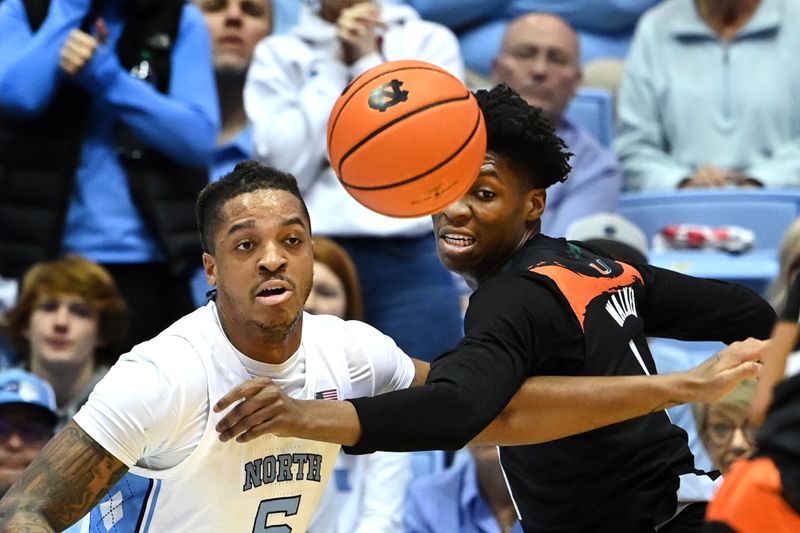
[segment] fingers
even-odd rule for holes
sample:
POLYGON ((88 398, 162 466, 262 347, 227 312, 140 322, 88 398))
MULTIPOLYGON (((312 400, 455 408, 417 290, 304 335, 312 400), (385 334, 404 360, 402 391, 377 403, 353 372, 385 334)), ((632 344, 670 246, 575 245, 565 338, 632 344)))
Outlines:
POLYGON ((720 361, 726 365, 734 365, 749 361, 762 361, 768 341, 760 340, 753 338, 749 338, 743 341, 738 341, 733 343, 720 352, 720 361))
POLYGON ((691 180, 695 186, 702 187, 720 187, 725 185, 727 173, 722 169, 720 169, 711 165, 706 165, 696 171, 691 180))
POLYGON ((258 432, 258 428, 266 428, 280 410, 279 406, 272 406, 268 405, 245 412, 237 413, 235 422, 232 418, 226 422, 224 422, 230 415, 230 413, 218 423, 216 428, 219 433, 219 438, 223 443, 234 438, 239 442, 245 442, 242 438, 242 434, 248 434, 248 440, 264 434, 258 432), (231 426, 225 424, 233 422, 231 426))
POLYGON ((283 391, 268 378, 264 377, 260 377, 251 379, 232 389, 215 404, 214 411, 219 412, 238 402, 234 407, 219 420, 215 428, 220 433, 219 438, 224 442, 239 436, 236 440, 240 442, 245 442, 262 435, 275 424, 278 419, 290 409, 290 401, 283 391), (247 435, 243 441, 242 434, 247 435))
POLYGON ((337 24, 338 29, 337 34, 341 40, 355 47, 364 54, 377 50, 377 41, 378 31, 386 28, 385 24, 380 18, 380 8, 371 2, 364 2, 352 6, 341 11, 337 24))
POLYGON ((240 400, 244 400, 254 395, 273 384, 269 378, 265 377, 256 377, 248 380, 237 386, 232 389, 216 402, 213 408, 214 412, 220 412, 227 408, 234 403, 240 400))
POLYGON ((729 370, 729 377, 733 382, 737 384, 747 379, 757 378, 761 367, 759 363, 752 361, 747 361, 729 370))
POLYGON ((95 38, 88 34, 79 30, 73 30, 70 34, 61 50, 60 57, 60 65, 63 70, 72 75, 77 74, 89 61, 94 55, 98 42, 95 38))

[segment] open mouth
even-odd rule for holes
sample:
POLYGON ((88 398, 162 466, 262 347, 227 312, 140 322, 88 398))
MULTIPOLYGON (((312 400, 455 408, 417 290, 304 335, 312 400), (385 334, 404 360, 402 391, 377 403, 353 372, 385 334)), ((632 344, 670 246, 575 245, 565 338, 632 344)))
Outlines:
POLYGON ((269 305, 276 305, 284 302, 290 298, 292 294, 292 290, 284 286, 274 286, 270 287, 265 287, 256 294, 256 301, 262 304, 269 305))
POLYGON ((464 248, 473 245, 476 241, 474 237, 466 236, 462 235, 448 234, 444 234, 441 238, 446 244, 453 247, 464 248))
POLYGON ((283 294, 287 292, 286 288, 280 287, 276 288, 267 288, 259 292, 257 296, 263 297, 267 297, 278 296, 283 294))

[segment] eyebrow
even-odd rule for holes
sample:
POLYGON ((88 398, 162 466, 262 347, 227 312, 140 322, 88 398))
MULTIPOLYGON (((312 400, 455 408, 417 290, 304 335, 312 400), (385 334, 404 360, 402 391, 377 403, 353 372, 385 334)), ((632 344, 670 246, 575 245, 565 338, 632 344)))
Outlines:
MULTIPOLYGON (((228 237, 229 236, 243 229, 247 229, 251 228, 255 226, 255 220, 251 219, 232 225, 227 232, 228 237)), ((292 217, 281 222, 280 225, 281 227, 285 227, 293 225, 299 225, 306 229, 306 225, 302 218, 298 217, 292 217)))

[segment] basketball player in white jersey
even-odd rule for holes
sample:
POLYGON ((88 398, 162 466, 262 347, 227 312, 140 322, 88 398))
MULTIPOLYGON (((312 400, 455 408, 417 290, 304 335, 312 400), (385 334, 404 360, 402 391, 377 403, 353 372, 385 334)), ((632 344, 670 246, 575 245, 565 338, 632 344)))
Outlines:
POLYGON ((87 404, 49 446, 4 503, 4 510, 15 509, 14 524, 59 531, 79 519, 99 500, 90 514, 90 531, 273 531, 272 526, 286 526, 274 531, 305 531, 338 453, 340 446, 291 438, 266 437, 245 445, 219 442, 215 426, 222 413, 214 413, 209 406, 234 387, 254 378, 273 381, 292 397, 330 399, 367 396, 412 385, 415 366, 390 338, 364 323, 302 313, 312 282, 313 257, 309 217, 293 177, 254 163, 242 163, 227 177, 208 186, 198 201, 198 215, 204 243, 204 267, 210 283, 217 289, 216 300, 184 317, 155 338, 139 345, 122 357, 94 391, 87 404))
MULTIPOLYGON (((218 182, 208 185, 198 200, 198 218, 205 250, 203 261, 209 283, 217 289, 216 300, 181 319, 152 340, 142 343, 122 357, 95 389, 84 408, 44 449, 0 503, 0 531, 61 531, 91 512, 82 531, 227 532, 305 531, 340 446, 268 435, 251 438, 267 425, 260 422, 266 404, 274 411, 268 423, 314 429, 319 419, 318 438, 331 440, 339 429, 326 426, 340 399, 377 394, 422 383, 427 373, 426 364, 413 362, 387 337, 365 324, 302 313, 312 280, 313 258, 309 217, 293 177, 248 161, 218 182), (230 443, 218 438, 218 431, 230 429, 219 421, 233 410, 239 426, 250 428, 230 443), (307 413, 294 410, 305 399, 319 399, 307 413), (275 404, 275 384, 285 395, 275 404)), ((623 409, 621 414, 587 416, 583 426, 544 425, 549 438, 556 438, 639 414, 623 409)), ((610 378, 619 394, 634 398, 644 390, 665 402, 674 394, 663 378, 647 390, 637 375, 629 388, 622 377, 610 378)), ((705 368, 691 376, 699 400, 733 379, 705 368)), ((546 420, 550 408, 545 387, 523 387, 523 404, 546 420)), ((543 378, 573 380, 575 393, 599 383, 591 378, 543 378)), ((521 437, 503 432, 502 423, 493 435, 502 442, 521 437)), ((555 391, 571 386, 560 383, 555 391)))

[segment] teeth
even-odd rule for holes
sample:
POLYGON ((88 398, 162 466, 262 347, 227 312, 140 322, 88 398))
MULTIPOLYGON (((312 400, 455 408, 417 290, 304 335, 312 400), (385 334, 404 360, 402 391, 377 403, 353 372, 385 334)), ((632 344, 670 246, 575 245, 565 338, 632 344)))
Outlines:
POLYGON ((259 294, 266 295, 270 295, 281 294, 286 290, 283 288, 276 288, 272 289, 265 289, 259 294))
POLYGON ((475 239, 471 237, 459 235, 444 235, 443 239, 450 244, 461 246, 466 246, 470 245, 475 242, 475 239))

